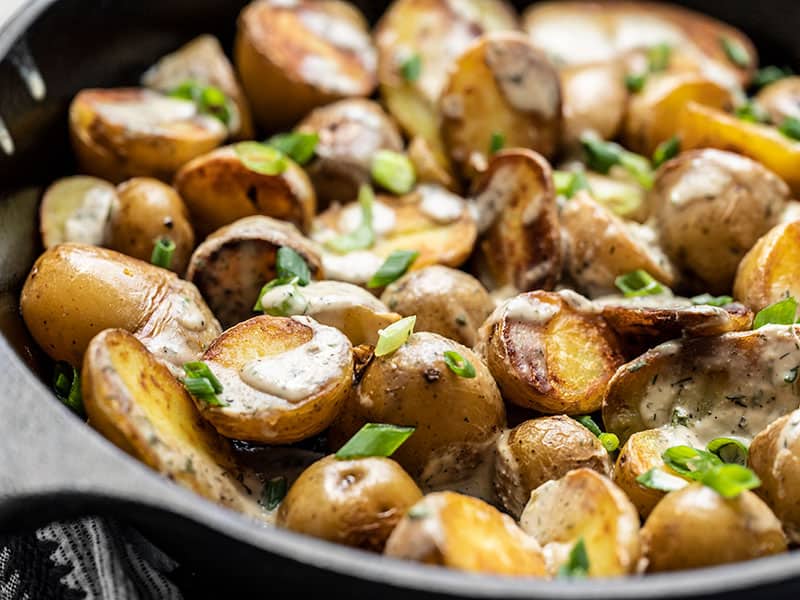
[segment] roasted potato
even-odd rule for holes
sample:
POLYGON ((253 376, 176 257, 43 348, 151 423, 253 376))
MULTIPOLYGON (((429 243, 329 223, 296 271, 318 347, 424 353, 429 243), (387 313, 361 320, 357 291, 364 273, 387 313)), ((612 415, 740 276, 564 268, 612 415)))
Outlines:
POLYGON ((420 331, 428 331, 437 333, 471 348, 475 343, 478 328, 494 309, 494 303, 487 291, 478 280, 465 272, 443 266, 433 265, 407 274, 388 286, 381 297, 381 301, 391 310, 405 316, 416 315, 415 330, 420 331))
POLYGON ((459 183, 455 178, 452 173, 445 168, 437 158, 428 142, 420 136, 416 136, 409 143, 407 150, 407 155, 413 166, 418 183, 430 183, 439 185, 449 190, 457 193, 460 188, 459 183))
POLYGON ((320 324, 308 317, 275 317, 264 315, 239 323, 226 331, 212 343, 203 355, 203 359, 224 388, 218 395, 218 405, 196 398, 200 413, 223 435, 230 438, 270 444, 286 444, 303 440, 319 433, 330 424, 352 387, 353 373, 353 353, 349 340, 337 329, 320 324))
POLYGON ((394 453, 393 458, 426 489, 463 480, 482 464, 506 423, 504 406, 493 378, 478 356, 464 346, 433 333, 422 332, 412 334, 404 345, 391 354, 374 358, 365 371, 354 393, 349 397, 329 431, 329 442, 332 449, 338 449, 366 423, 373 422, 416 427, 416 432, 394 453), (455 351, 474 366, 476 373, 474 378, 461 377, 449 369, 444 360, 445 351, 455 351))
POLYGON ((288 128, 314 108, 345 97, 370 95, 377 84, 377 54, 372 42, 366 21, 354 6, 337 0, 285 2, 257 0, 244 8, 239 17, 234 52, 236 66, 257 122, 264 128, 271 130, 288 128))
POLYGON ((291 224, 263 216, 254 216, 241 219, 209 235, 203 243, 198 246, 192 255, 186 277, 198 287, 214 313, 227 328, 253 315, 253 307, 258 299, 261 288, 277 276, 276 269, 277 251, 282 246, 291 247, 306 261, 314 278, 323 278, 320 258, 312 244, 291 224))
POLYGON ((72 176, 60 179, 50 185, 44 193, 40 207, 40 228, 43 246, 49 248, 65 242, 75 242, 100 246, 107 243, 110 214, 118 200, 114 186, 101 179, 85 176, 72 176))
POLYGON ((547 161, 533 151, 517 149, 501 152, 493 157, 486 171, 476 183, 472 204, 476 211, 481 235, 473 257, 478 276, 491 291, 503 288, 518 291, 537 289, 553 289, 562 271, 562 242, 551 170, 547 161))
POLYGON ((278 510, 276 524, 291 530, 345 545, 381 552, 391 532, 409 508, 423 497, 414 480, 393 460, 381 457, 342 460, 329 456, 314 463, 303 472, 290 488, 278 510))
POLYGON ((566 239, 566 270, 578 286, 593 297, 617 291, 614 282, 617 277, 638 269, 645 270, 657 280, 671 287, 676 281, 674 269, 657 244, 656 235, 650 227, 621 219, 585 192, 580 192, 567 202, 561 212, 560 219, 563 234, 566 239))
POLYGON ((747 560, 785 552, 787 547, 780 523, 767 505, 752 492, 746 491, 733 499, 726 499, 710 488, 697 483, 668 494, 652 511, 641 531, 642 542, 648 571, 655 572, 697 568, 747 560))
POLYGON ((583 539, 589 560, 589 577, 610 577, 636 572, 640 556, 639 518, 635 508, 623 492, 610 479, 588 468, 580 468, 569 472, 560 479, 547 481, 533 491, 521 517, 520 524, 523 530, 534 538, 542 546, 549 572, 554 575, 567 559, 570 551, 579 540, 583 539))
POLYGON ((657 428, 677 421, 689 428, 703 446, 716 437, 734 437, 746 442, 776 419, 798 408, 800 400, 793 385, 785 380, 800 362, 800 352, 796 340, 800 327, 769 325, 753 331, 727 333, 719 336, 682 339, 661 344, 619 368, 608 384, 603 404, 603 421, 608 431, 615 432, 623 442, 634 432, 657 428))
POLYGON ((195 102, 168 97, 150 90, 134 88, 81 90, 73 100, 69 109, 69 129, 73 147, 82 172, 117 183, 134 176, 151 176, 169 182, 179 168, 194 158, 210 151, 221 144, 228 135, 227 128, 215 117, 199 114, 195 102))
POLYGON ((536 542, 521 531, 511 518, 478 499, 451 492, 430 493, 411 508, 393 531, 386 545, 385 555, 467 571, 503 575, 546 577, 547 573, 541 550, 536 542))
POLYGON ((476 351, 483 356, 506 401, 547 414, 587 414, 599 409, 607 382, 624 361, 617 336, 586 300, 573 292, 566 291, 559 293, 536 291, 519 295, 501 304, 480 329, 476 351))
POLYGON ((88 346, 82 370, 81 384, 83 403, 91 425, 118 447, 158 472, 214 502, 256 517, 263 515, 252 490, 242 484, 244 472, 237 466, 231 444, 222 437, 201 417, 183 386, 133 335, 121 329, 108 329, 95 336, 88 346))
POLYGON ((149 178, 133 178, 118 186, 117 191, 118 200, 111 212, 107 247, 147 262, 151 260, 154 245, 161 239, 166 238, 174 242, 175 246, 170 269, 178 273, 184 273, 194 246, 194 232, 188 217, 187 209, 180 197, 173 188, 157 180, 149 178))
POLYGON ((649 198, 652 221, 664 251, 681 272, 684 286, 698 293, 724 294, 730 292, 739 262, 762 235, 775 225, 789 198, 789 190, 780 178, 756 162, 733 153, 708 149, 683 153, 660 168, 649 198))
POLYGON ((755 312, 788 296, 800 298, 800 220, 775 226, 754 245, 739 263, 733 288, 735 296, 755 312))
POLYGON ((628 92, 625 85, 625 70, 621 61, 606 61, 595 63, 579 64, 563 68, 559 73, 562 95, 562 111, 563 115, 562 142, 567 148, 578 149, 583 134, 592 133, 601 139, 615 139, 622 124, 628 102, 628 92))
POLYGON ((298 124, 297 130, 307 133, 314 133, 319 137, 315 150, 315 157, 306 169, 316 191, 319 208, 324 209, 334 202, 345 203, 356 198, 361 185, 370 182, 372 158, 378 150, 403 151, 403 141, 397 126, 376 102, 359 98, 350 98, 315 109, 298 124))
POLYGON ((235 146, 227 146, 199 157, 185 165, 175 177, 175 187, 186 203, 199 236, 205 236, 217 229, 244 217, 260 214, 293 223, 303 232, 308 231, 316 209, 316 198, 312 184, 303 169, 287 158, 285 170, 273 175, 256 172, 243 163, 235 146))
POLYGON ((442 137, 450 157, 464 175, 471 176, 484 170, 489 160, 493 137, 501 135, 507 147, 530 148, 549 158, 554 155, 559 141, 561 128, 561 92, 558 74, 545 55, 535 48, 523 34, 507 32, 488 34, 480 38, 457 59, 441 95, 442 137))
POLYGON ((184 363, 197 359, 222 330, 195 286, 166 270, 113 251, 88 245, 68 243, 47 250, 35 263, 23 287, 20 302, 22 315, 33 338, 52 359, 65 361, 77 367, 81 365, 84 353, 91 339, 102 330, 117 328, 131 332, 161 361, 178 371, 184 363))
POLYGON ((788 118, 800 118, 800 77, 794 76, 781 79, 761 89, 754 99, 757 103, 768 115, 772 123, 780 125, 788 118))
POLYGON ((552 416, 529 420, 506 432, 498 439, 494 483, 496 494, 505 509, 515 518, 519 518, 529 499, 532 491, 547 481, 559 479, 573 469, 588 468, 611 477, 612 464, 608 453, 599 440, 592 432, 572 418, 564 416, 552 416))
POLYGON ((253 121, 248 101, 242 90, 232 66, 225 54, 217 38, 204 33, 175 51, 163 57, 145 72, 141 81, 144 86, 168 94, 187 82, 213 86, 223 92, 232 103, 228 108, 230 114, 227 128, 234 139, 252 139, 254 135, 253 121))

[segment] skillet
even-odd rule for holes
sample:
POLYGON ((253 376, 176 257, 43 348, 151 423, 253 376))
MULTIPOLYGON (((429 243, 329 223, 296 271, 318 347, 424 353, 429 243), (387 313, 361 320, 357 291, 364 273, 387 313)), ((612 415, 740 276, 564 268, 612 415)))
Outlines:
MULTIPOLYGON (((97 513, 126 519, 191 570, 213 574, 227 593, 235 589, 272 593, 287 591, 304 595, 334 591, 356 598, 478 597, 493 598, 645 598, 708 597, 743 598, 755 593, 777 599, 795 597, 800 587, 800 552, 711 569, 618 580, 583 582, 546 582, 471 575, 396 561, 276 529, 266 529, 172 484, 117 449, 55 401, 42 377, 46 363, 28 338, 17 309, 18 289, 39 251, 36 212, 41 187, 58 177, 75 171, 68 145, 66 110, 71 97, 81 88, 131 84, 157 58, 203 32, 215 33, 227 44, 233 37, 236 15, 245 2, 241 0, 33 0, 0 30, 0 331, 0 531, 19 531, 57 519, 97 513)), ((681 3, 743 28, 757 42, 764 63, 800 65, 800 4, 793 0, 730 1, 697 0, 681 3)), ((384 9, 387 2, 356 2, 372 20, 384 9)))

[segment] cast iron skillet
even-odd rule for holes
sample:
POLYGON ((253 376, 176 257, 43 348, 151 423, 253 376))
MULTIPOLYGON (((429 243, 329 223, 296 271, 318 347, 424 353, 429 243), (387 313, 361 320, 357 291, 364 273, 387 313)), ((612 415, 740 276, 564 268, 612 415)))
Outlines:
MULTIPOLYGON (((33 0, 0 30, 0 113, 14 146, 13 154, 0 126, 0 531, 21 530, 58 518, 103 513, 127 519, 183 563, 224 583, 226 590, 245 587, 265 593, 345 593, 354 598, 480 597, 503 598, 645 598, 706 597, 723 593, 726 599, 757 593, 774 598, 795 597, 800 587, 800 552, 718 568, 629 579, 568 583, 476 576, 384 558, 275 529, 266 529, 168 482, 110 444, 57 402, 41 379, 43 359, 28 338, 17 310, 18 291, 39 249, 35 211, 41 186, 62 175, 74 172, 66 136, 66 109, 71 98, 80 88, 132 84, 155 59, 200 33, 213 32, 229 45, 235 26, 235 17, 245 0, 60 0, 33 0), (20 74, 36 65, 45 88, 20 74)), ((759 45, 764 62, 800 65, 800 4, 795 0, 728 0, 724 3, 698 0, 682 3, 733 23, 748 32, 759 45)), ((357 2, 373 20, 388 2, 357 2)))

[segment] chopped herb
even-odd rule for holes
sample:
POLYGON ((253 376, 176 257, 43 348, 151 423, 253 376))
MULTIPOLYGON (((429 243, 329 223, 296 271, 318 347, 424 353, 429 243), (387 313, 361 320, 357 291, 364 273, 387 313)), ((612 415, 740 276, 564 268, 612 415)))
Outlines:
POLYGON ((678 473, 685 476, 698 481, 702 479, 704 473, 714 466, 721 465, 722 461, 714 454, 684 445, 669 447, 662 455, 665 464, 678 473))
POLYGON ((598 437, 601 443, 606 450, 606 451, 610 453, 616 451, 619 447, 620 441, 617 435, 607 432, 603 432, 598 437))
POLYGON ((260 503, 266 510, 271 511, 277 508, 287 493, 287 481, 285 476, 278 476, 269 480, 264 486, 260 503))
POLYGON ((686 480, 668 473, 658 467, 651 469, 637 477, 636 481, 641 485, 648 488, 668 492, 674 491, 684 487, 688 484, 686 480))
POLYGON ((313 158, 316 147, 319 141, 319 137, 316 133, 296 132, 278 134, 272 137, 265 143, 278 150, 300 165, 305 165, 313 158))
POLYGON ((625 83, 626 87, 630 92, 635 93, 640 92, 643 88, 646 82, 648 74, 646 73, 640 73, 636 74, 630 73, 625 76, 625 83))
POLYGON ((296 279, 298 285, 305 286, 310 282, 310 270, 304 258, 293 249, 287 246, 283 246, 278 249, 276 263, 276 270, 278 279, 289 281, 296 279))
POLYGON ((280 151, 268 145, 253 141, 248 141, 235 144, 234 149, 237 155, 244 166, 250 170, 257 173, 271 176, 281 174, 286 170, 288 163, 284 154, 280 151))
POLYGON ((373 207, 375 199, 374 193, 372 189, 369 185, 362 185, 359 192, 358 201, 360 205, 362 214, 362 218, 358 227, 350 233, 344 234, 326 242, 326 247, 338 253, 345 254, 355 250, 365 249, 370 247, 374 244, 375 238, 373 226, 373 207))
POLYGON ((757 88, 761 88, 793 75, 792 69, 788 67, 781 68, 773 65, 764 67, 758 70, 751 81, 751 85, 757 88))
POLYGON ((595 436, 599 437, 603 432, 597 424, 590 415, 583 415, 575 418, 578 422, 591 431, 595 436))
POLYGON ((77 414, 84 415, 84 409, 82 400, 81 383, 80 373, 74 367, 63 361, 58 361, 54 368, 53 383, 53 387, 55 394, 60 401, 77 414))
POLYGON ((405 274, 419 256, 419 252, 411 250, 396 250, 389 256, 374 275, 370 279, 367 284, 367 288, 377 288, 385 286, 395 281, 405 274))
POLYGON ((401 64, 400 69, 403 78, 408 82, 414 82, 418 80, 421 74, 422 64, 422 60, 420 55, 415 53, 408 58, 401 64))
POLYGON ((170 268, 172 261, 174 252, 176 248, 176 244, 170 238, 161 238, 156 243, 151 254, 151 263, 156 266, 166 269, 170 268))
POLYGON ((399 195, 407 193, 414 187, 416 176, 413 164, 405 154, 388 150, 379 150, 374 155, 371 166, 371 176, 374 182, 395 194, 399 195))
POLYGON ((309 303, 300 290, 297 277, 287 281, 283 279, 276 279, 264 286, 261 291, 258 299, 252 310, 259 311, 272 316, 288 316, 305 314, 306 310, 308 309, 309 303), (277 289, 277 293, 272 295, 269 302, 264 302, 267 295, 272 289, 277 289))
POLYGON ((665 71, 669 66, 672 50, 669 44, 661 43, 649 48, 647 54, 648 66, 650 73, 665 71))
POLYGON ((427 507, 423 504, 417 504, 408 509, 407 515, 410 519, 415 520, 426 518, 431 514, 427 507))
POLYGON ((589 168, 602 174, 607 174, 613 166, 619 165, 635 178, 640 185, 646 189, 651 189, 653 184, 653 172, 650 162, 644 157, 626 150, 616 143, 604 141, 590 135, 585 135, 580 139, 586 156, 586 161, 589 168))
POLYGON ((205 114, 212 116, 220 120, 226 126, 230 124, 233 105, 222 90, 214 86, 208 85, 204 85, 198 82, 189 80, 167 92, 170 97, 190 100, 195 103, 199 112, 205 114))
POLYGON ((768 306, 757 313, 753 323, 753 329, 757 329, 768 324, 791 325, 796 322, 797 302, 794 297, 791 296, 768 306))
POLYGON ((725 464, 738 464, 743 466, 747 465, 748 449, 741 441, 731 438, 721 437, 712 440, 707 446, 707 451, 719 457, 725 464))
POLYGON ((688 422, 690 416, 688 412, 684 409, 680 407, 676 407, 673 411, 671 418, 671 425, 676 426, 686 426, 688 422))
POLYGON ((416 316, 408 316, 378 331, 379 338, 374 350, 374 355, 378 357, 390 354, 402 346, 413 332, 414 327, 416 320, 416 316))
POLYGON ((707 293, 690 298, 694 305, 706 305, 720 307, 733 303, 733 297, 725 295, 719 296, 713 296, 707 293))
POLYGON ((763 108, 754 100, 748 99, 740 104, 733 110, 736 117, 743 121, 754 123, 765 123, 769 121, 769 116, 763 108))
POLYGON ((797 380, 798 374, 798 366, 796 366, 789 370, 789 371, 784 377, 784 381, 787 383, 793 383, 797 380))
POLYGON ((389 457, 415 432, 415 427, 401 427, 389 424, 368 423, 361 428, 335 455, 337 459, 347 459, 378 456, 379 457, 389 457))
POLYGON ((728 59, 736 66, 742 68, 748 68, 751 64, 751 57, 745 48, 738 40, 728 37, 722 37, 719 41, 728 59))
POLYGON ((800 119, 790 116, 785 118, 778 128, 781 133, 793 140, 800 141, 800 119))
POLYGON ((761 481, 753 471, 739 464, 722 464, 712 468, 705 473, 701 481, 705 485, 713 489, 718 493, 725 498, 733 498, 745 491, 759 487, 761 485, 761 481))
POLYGON ((677 156, 680 153, 681 143, 680 137, 676 135, 658 145, 654 152, 652 161, 655 168, 659 167, 666 162, 677 156))
POLYGON ((223 391, 223 387, 206 363, 199 361, 185 363, 183 367, 187 376, 182 381, 187 390, 193 396, 212 406, 228 406, 216 396, 223 391))
POLYGON ((569 554, 567 561, 558 568, 558 577, 565 578, 584 578, 588 575, 590 567, 589 558, 586 549, 583 537, 581 537, 573 547, 569 554))
POLYGON ((499 132, 493 132, 491 136, 489 148, 489 155, 491 156, 495 154, 504 148, 506 143, 506 139, 504 135, 499 132))
POLYGON ((476 377, 476 370, 470 361, 469 361, 456 351, 444 351, 444 360, 449 369, 458 376, 469 379, 476 377))
POLYGON ((571 199, 579 190, 590 190, 590 186, 586 177, 582 171, 571 172, 554 170, 553 173, 553 180, 557 195, 571 199))
POLYGON ((656 280, 644 270, 641 269, 619 276, 615 280, 615 285, 623 293, 625 297, 634 297, 660 294, 665 292, 668 288, 656 280))

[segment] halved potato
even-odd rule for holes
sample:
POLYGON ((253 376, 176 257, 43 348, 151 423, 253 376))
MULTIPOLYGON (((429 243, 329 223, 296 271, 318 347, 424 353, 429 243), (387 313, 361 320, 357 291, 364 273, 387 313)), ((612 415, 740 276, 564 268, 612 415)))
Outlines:
POLYGON ((607 382, 624 360, 616 334, 585 299, 569 290, 559 293, 535 291, 522 294, 500 305, 481 328, 476 351, 482 355, 507 401, 548 414, 587 414, 599 409, 607 382))
POLYGON ((355 7, 337 0, 282 2, 257 0, 244 8, 239 17, 234 53, 237 68, 257 121, 264 129, 287 129, 314 108, 345 97, 370 95, 376 85, 377 54, 372 42, 365 19, 355 7))
POLYGON ((545 159, 533 151, 517 149, 500 152, 492 158, 487 170, 477 182, 471 203, 476 210, 481 235, 474 256, 478 276, 491 291, 503 288, 519 291, 538 289, 553 289, 561 274, 562 262, 562 244, 555 193, 550 166, 545 159))
POLYGON ((232 446, 201 417, 188 393, 172 374, 131 333, 118 329, 108 329, 94 337, 88 347, 82 370, 81 386, 84 405, 91 425, 121 449, 170 479, 216 503, 256 517, 263 514, 253 495, 258 491, 241 484, 243 473, 236 463, 232 446))
POLYGON ((188 212, 182 200, 172 187, 152 178, 133 178, 116 187, 118 200, 111 213, 107 246, 112 249, 150 263, 154 246, 161 239, 170 239, 175 245, 170 269, 178 273, 184 273, 194 246, 194 232, 188 217, 188 212))
POLYGON ((481 37, 460 56, 453 67, 440 99, 440 108, 442 115, 442 137, 450 157, 465 176, 471 176, 484 170, 489 160, 493 136, 502 135, 507 147, 530 148, 549 158, 555 154, 561 130, 561 92, 558 74, 545 55, 535 48, 522 33, 490 33, 481 37))
POLYGON ((562 230, 567 242, 566 268, 577 285, 593 296, 616 292, 615 278, 638 269, 643 269, 657 280, 671 287, 675 283, 676 277, 672 266, 657 244, 655 232, 648 226, 623 220, 591 197, 588 193, 581 191, 566 203, 560 215, 562 230))
POLYGON ((134 176, 151 176, 169 182, 178 169, 193 158, 208 152, 221 144, 228 135, 227 128, 217 119, 211 116, 199 114, 194 102, 165 96, 150 90, 134 88, 86 89, 76 95, 69 108, 69 126, 72 143, 80 168, 86 173, 117 183, 134 176))
POLYGON ((118 200, 114 186, 101 179, 85 176, 72 176, 57 180, 48 187, 43 196, 39 212, 43 247, 49 248, 65 242, 76 242, 101 246, 107 241, 110 215, 113 207, 118 200))
POLYGON ((758 311, 788 296, 800 298, 800 220, 775 226, 754 245, 739 263, 733 288, 735 296, 754 311, 758 311))
POLYGON ((233 104, 230 117, 230 121, 227 126, 233 139, 253 139, 254 129, 250 107, 237 79, 236 75, 217 38, 204 33, 173 52, 164 56, 144 73, 141 80, 143 86, 167 93, 188 82, 214 86, 223 92, 233 104))
POLYGON ((262 287, 277 276, 276 268, 277 252, 280 247, 285 246, 295 250, 307 263, 313 277, 321 278, 323 274, 320 258, 312 244, 291 224, 264 216, 254 216, 240 219, 208 236, 204 242, 197 247, 191 258, 186 278, 196 284, 211 308, 226 328, 250 317, 262 287))
POLYGON ((234 146, 226 146, 199 157, 185 165, 176 175, 174 185, 188 207, 194 225, 199 235, 204 236, 217 229, 244 217, 260 214, 293 223, 302 231, 308 231, 316 209, 316 199, 313 186, 303 169, 286 157, 286 169, 274 175, 263 174, 250 169, 242 161, 234 146))
POLYGON ((788 118, 800 118, 800 77, 794 76, 781 79, 761 89, 754 99, 758 104, 769 116, 772 123, 780 125, 788 118))
POLYGON ((635 432, 660 427, 678 420, 692 431, 703 446, 716 437, 734 437, 747 442, 774 420, 798 408, 800 401, 794 386, 786 379, 800 363, 800 350, 797 343, 798 327, 767 325, 757 330, 724 334, 719 336, 682 339, 661 344, 619 368, 609 383, 603 403, 603 421, 607 429, 624 441, 635 432))
POLYGON ((583 540, 589 560, 589 577, 610 577, 636 572, 640 556, 639 518, 635 508, 623 492, 607 477, 587 468, 579 468, 568 473, 560 479, 546 482, 533 491, 521 517, 520 524, 523 530, 534 538, 542 546, 549 572, 554 575, 566 561, 571 550, 579 540, 583 540))
POLYGON ((213 342, 202 357, 224 388, 217 396, 222 405, 217 407, 199 398, 194 399, 201 413, 222 435, 231 438, 271 444, 284 444, 297 442, 319 433, 329 425, 352 388, 353 372, 353 354, 351 344, 345 336, 335 328, 321 325, 309 317, 274 317, 265 315, 247 320, 227 330, 213 342))
POLYGON ((326 243, 341 235, 350 233, 360 225, 363 214, 359 203, 355 202, 342 206, 334 205, 315 219, 310 237, 322 246, 322 260, 328 278, 359 284, 365 284, 394 250, 414 250, 420 253, 411 268, 418 269, 435 264, 458 267, 468 258, 477 235, 475 222, 462 198, 437 185, 421 183, 413 192, 401 197, 380 195, 374 202, 372 224, 376 242, 368 249, 341 254, 324 248, 326 243))
POLYGON ((451 492, 430 493, 411 508, 390 535, 385 551, 386 555, 465 571, 503 575, 546 577, 547 573, 541 550, 535 540, 525 535, 511 518, 478 499, 451 492))
POLYGON ((413 166, 418 183, 431 183, 439 185, 451 191, 458 193, 460 189, 459 183, 449 171, 444 167, 436 156, 428 141, 419 136, 415 136, 409 143, 407 150, 407 155, 413 166))

